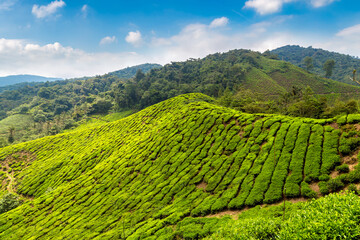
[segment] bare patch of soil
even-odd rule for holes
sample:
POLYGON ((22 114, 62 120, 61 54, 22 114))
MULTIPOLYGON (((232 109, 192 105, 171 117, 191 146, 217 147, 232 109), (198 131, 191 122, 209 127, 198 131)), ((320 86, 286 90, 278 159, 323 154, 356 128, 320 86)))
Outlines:
POLYGON ((310 189, 316 192, 316 194, 317 192, 319 196, 320 194, 320 189, 318 185, 318 183, 313 183, 309 185, 310 189))
POLYGON ((264 141, 260 146, 260 149, 264 148, 263 147, 267 142, 268 141, 264 141))
POLYGON ((245 132, 246 131, 240 130, 241 131, 237 134, 242 138, 245 132))
POLYGON ((352 164, 356 164, 357 162, 357 158, 352 156, 345 156, 347 157, 343 157, 342 162, 349 165, 352 164))
POLYGON ((360 131, 360 124, 354 124, 354 126, 356 130, 356 131, 360 131))
POLYGON ((328 125, 332 127, 335 129, 339 129, 339 125, 335 122, 328 125))
POLYGON ((203 182, 200 183, 195 186, 199 189, 201 189, 205 190, 207 186, 207 183, 203 182))
POLYGON ((227 215, 234 219, 234 220, 238 220, 238 215, 244 211, 248 210, 250 208, 245 208, 241 210, 229 210, 218 212, 218 213, 205 216, 207 218, 222 218, 223 216, 227 216, 227 215))
POLYGON ((333 171, 330 175, 331 178, 334 179, 338 176, 339 176, 339 172, 337 171, 333 171))
POLYGON ((27 162, 31 162, 35 160, 36 159, 36 155, 30 152, 26 151, 21 151, 12 154, 6 157, 3 163, 9 163, 10 161, 17 160, 21 160, 27 162))
POLYGON ((1 165, 2 171, 6 174, 6 178, 2 181, 2 186, 6 186, 6 190, 9 192, 16 192, 15 184, 16 180, 14 176, 14 170, 10 165, 14 163, 15 162, 23 162, 22 168, 26 168, 30 163, 36 159, 36 155, 30 152, 26 151, 21 151, 12 154, 8 156, 2 161, 0 167, 1 165))
POLYGON ((358 161, 357 157, 359 153, 359 150, 355 151, 351 156, 347 156, 343 157, 342 161, 343 163, 348 165, 349 166, 349 170, 352 171, 356 168, 354 167, 358 165, 358 161))
POLYGON ((292 203, 305 202, 309 200, 309 199, 302 197, 298 198, 294 198, 288 199, 285 200, 288 201, 292 203))
MULTIPOLYGON (((246 207, 240 210, 225 210, 214 214, 210 214, 203 217, 208 218, 221 218, 224 216, 229 216, 235 220, 238 220, 239 215, 243 212, 247 211, 247 210, 251 209, 250 207, 246 207)), ((285 200, 288 202, 295 203, 300 202, 304 202, 309 201, 309 199, 302 197, 298 198, 290 198, 285 200)), ((280 202, 272 204, 261 204, 260 207, 262 208, 266 206, 280 205, 283 204, 283 201, 280 202)))

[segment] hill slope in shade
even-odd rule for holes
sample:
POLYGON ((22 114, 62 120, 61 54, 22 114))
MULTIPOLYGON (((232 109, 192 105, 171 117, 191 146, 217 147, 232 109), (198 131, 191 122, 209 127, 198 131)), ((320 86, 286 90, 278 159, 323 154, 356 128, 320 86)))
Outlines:
POLYGON ((326 72, 322 69, 324 64, 328 59, 332 59, 336 62, 331 79, 341 82, 359 86, 358 84, 353 82, 350 78, 352 78, 353 73, 352 73, 355 68, 358 72, 360 69, 360 59, 347 55, 320 49, 310 47, 306 48, 298 46, 293 45, 293 46, 288 45, 271 51, 273 53, 278 55, 280 60, 282 59, 300 67, 305 68, 305 65, 303 61, 304 57, 312 57, 313 61, 314 69, 310 71, 319 75, 324 76, 326 72))
MULTIPOLYGON (((190 94, 176 97, 147 108, 124 119, 94 128, 44 138, 0 149, 2 191, 15 191, 27 200, 22 206, 0 215, 0 239, 120 239, 172 239, 184 236, 181 228, 189 215, 202 222, 198 217, 230 209, 234 210, 265 203, 275 203, 282 200, 284 193, 287 198, 314 197, 344 188, 344 184, 360 182, 357 155, 359 128, 360 115, 348 115, 337 119, 319 120, 271 115, 260 115, 246 114, 211 104, 212 99, 202 94, 190 94), (333 169, 341 163, 349 163, 350 173, 339 174, 333 169)), ((214 219, 208 227, 200 230, 206 232, 218 220, 214 219)))
POLYGON ((352 96, 357 96, 360 92, 360 88, 328 79, 309 73, 301 68, 284 61, 279 61, 260 53, 247 50, 232 50, 228 52, 212 54, 202 59, 193 59, 183 62, 175 62, 166 65, 160 69, 156 69, 139 81, 134 87, 137 87, 140 94, 139 99, 140 105, 146 105, 146 100, 152 103, 152 104, 172 97, 176 94, 191 92, 200 92, 215 97, 219 96, 219 92, 223 91, 227 88, 234 92, 241 87, 266 96, 278 95, 287 92, 291 91, 294 86, 304 89, 309 85, 316 94, 330 94, 334 93, 339 95, 344 99, 348 98, 352 96), (164 92, 158 89, 169 89, 164 92))
POLYGON ((0 87, 6 86, 8 85, 12 85, 25 82, 44 82, 51 81, 64 80, 60 78, 52 78, 39 76, 31 75, 10 75, 12 76, 0 77, 0 87))

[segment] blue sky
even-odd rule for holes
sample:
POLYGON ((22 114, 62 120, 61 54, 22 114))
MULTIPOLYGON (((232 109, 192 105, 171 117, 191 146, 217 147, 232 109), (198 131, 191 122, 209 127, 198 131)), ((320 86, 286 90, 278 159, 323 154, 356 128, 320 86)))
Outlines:
POLYGON ((69 0, 0 0, 0 76, 16 74, 33 74, 64 78, 97 75, 138 64, 149 62, 164 64, 174 61, 181 61, 191 58, 203 57, 211 53, 222 52, 237 48, 242 48, 263 51, 289 44, 318 47, 360 57, 360 1, 348 0, 242 0, 204 1, 186 0, 178 1, 166 0, 151 1, 69 0))

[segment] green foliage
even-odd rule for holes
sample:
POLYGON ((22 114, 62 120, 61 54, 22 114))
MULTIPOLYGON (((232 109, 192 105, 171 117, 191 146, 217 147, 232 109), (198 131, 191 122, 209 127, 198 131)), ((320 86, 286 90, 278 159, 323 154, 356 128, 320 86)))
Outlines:
POLYGON ((310 198, 315 198, 317 197, 317 193, 311 189, 309 185, 305 182, 302 182, 301 185, 301 194, 303 197, 310 198))
POLYGON ((305 69, 308 71, 310 71, 314 68, 313 61, 312 57, 307 56, 307 57, 304 58, 303 61, 305 65, 305 69))
POLYGON ((11 193, 6 193, 0 200, 0 214, 4 213, 20 206, 22 202, 19 198, 19 197, 11 193))
POLYGON ((339 179, 337 178, 335 179, 331 179, 327 182, 328 188, 330 192, 334 192, 338 191, 344 187, 344 186, 343 182, 339 179))
POLYGON ((261 216, 254 215, 249 218, 222 224, 218 231, 205 239, 357 239, 360 235, 359 219, 360 213, 358 206, 360 203, 359 197, 352 193, 345 194, 332 194, 323 198, 302 204, 298 210, 293 210, 288 218, 284 221, 280 218, 275 216, 265 218, 261 216))
MULTIPOLYGON (((72 131, 6 147, 0 149, 0 178, 2 182, 1 191, 12 190, 26 199, 23 205, 0 215, 0 239, 47 239, 51 238, 78 239, 116 239, 120 238, 137 239, 170 239, 179 238, 194 239, 216 234, 218 227, 232 223, 230 218, 214 219, 208 216, 232 209, 238 210, 264 203, 276 203, 283 200, 283 196, 315 198, 320 194, 313 190, 317 180, 324 180, 318 183, 321 193, 325 194, 343 189, 347 183, 359 183, 359 169, 342 174, 336 179, 327 181, 331 172, 340 161, 338 149, 341 136, 345 139, 356 138, 355 125, 347 124, 338 129, 334 129, 332 120, 321 120, 291 117, 278 115, 250 114, 214 105, 211 97, 198 93, 178 96, 149 107, 120 120, 106 123, 99 123, 117 119, 120 115, 106 117, 94 115, 92 120, 72 131)), ((276 219, 260 226, 254 225, 241 232, 259 237, 270 237, 287 227, 276 219)), ((281 205, 272 214, 282 217, 281 205)), ((290 215, 286 212, 285 221, 290 215)), ((98 100, 91 99, 92 103, 98 100)))
POLYGON ((347 164, 343 164, 338 166, 337 165, 336 170, 340 173, 347 173, 351 170, 349 170, 349 166, 347 164))
POLYGON ((358 190, 356 185, 355 184, 351 184, 348 186, 348 190, 351 192, 354 192, 356 195, 358 192, 358 190))
POLYGON ((333 59, 329 59, 327 60, 326 60, 323 66, 323 68, 325 72, 325 77, 329 78, 332 75, 335 64, 335 61, 333 59))
POLYGON ((285 46, 271 51, 271 53, 278 55, 280 59, 283 59, 290 62, 295 65, 306 69, 304 58, 311 57, 313 61, 312 62, 314 67, 311 71, 319 75, 325 75, 325 72, 323 68, 324 63, 329 59, 335 60, 336 64, 334 67, 332 76, 330 77, 334 80, 350 84, 358 85, 349 78, 352 77, 352 73, 354 69, 360 69, 360 62, 357 58, 347 55, 315 48, 311 47, 311 46, 306 48, 298 46, 292 45, 294 46, 285 46))

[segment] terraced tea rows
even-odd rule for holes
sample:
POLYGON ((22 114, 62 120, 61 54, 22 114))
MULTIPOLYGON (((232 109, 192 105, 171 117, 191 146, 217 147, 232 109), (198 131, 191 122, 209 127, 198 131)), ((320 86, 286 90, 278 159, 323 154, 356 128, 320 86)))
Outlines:
MULTIPOLYGON (((180 96, 155 105, 124 119, 97 128, 49 137, 1 149, 3 190, 12 190, 30 199, 21 206, 0 216, 0 239, 121 239, 172 239, 177 236, 183 237, 182 227, 193 220, 184 217, 196 217, 231 209, 238 209, 264 203, 275 203, 285 198, 315 197, 321 194, 312 186, 319 185, 323 194, 333 191, 329 182, 333 181, 330 176, 336 166, 342 163, 342 155, 352 155, 358 146, 358 132, 354 123, 358 121, 356 115, 340 118, 337 125, 331 120, 320 120, 292 118, 286 116, 245 114, 211 104, 212 99, 202 94, 191 94, 180 96), (9 174, 15 178, 11 181, 6 178, 9 174)), ((357 168, 349 173, 339 175, 336 180, 344 184, 360 181, 359 172, 357 168)), ((201 232, 210 232, 217 220, 203 219, 201 232)))

